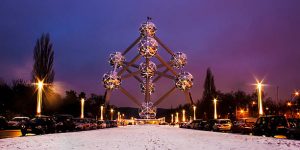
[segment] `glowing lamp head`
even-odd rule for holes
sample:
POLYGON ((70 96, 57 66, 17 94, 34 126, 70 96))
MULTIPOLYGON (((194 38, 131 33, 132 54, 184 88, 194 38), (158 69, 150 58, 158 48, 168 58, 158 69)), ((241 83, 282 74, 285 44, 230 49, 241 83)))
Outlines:
POLYGON ((214 103, 217 103, 217 99, 215 97, 213 100, 214 103))
POLYGON ((115 110, 111 109, 110 112, 113 113, 113 111, 115 110))
POLYGON ((293 94, 295 94, 295 96, 299 96, 300 93, 297 91, 293 94))
POLYGON ((38 83, 37 84, 39 89, 42 89, 44 85, 43 81, 38 81, 38 83))

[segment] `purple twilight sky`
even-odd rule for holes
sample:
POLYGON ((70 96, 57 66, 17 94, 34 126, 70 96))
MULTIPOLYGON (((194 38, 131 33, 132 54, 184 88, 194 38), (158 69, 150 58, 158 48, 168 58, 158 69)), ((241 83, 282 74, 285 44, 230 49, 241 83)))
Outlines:
MULTIPOLYGON (((268 95, 275 99, 276 95, 276 87, 279 86, 279 95, 280 99, 290 98, 293 91, 300 88, 300 0, 285 1, 281 0, 255 0, 247 1, 235 0, 227 1, 211 0, 201 1, 197 0, 147 1, 134 0, 128 1, 103 1, 93 0, 89 1, 73 0, 66 1, 56 0, 39 1, 35 0, 20 1, 14 0, 0 0, 0 78, 9 81, 20 78, 30 80, 32 65, 33 48, 37 39, 44 32, 49 32, 54 46, 55 56, 55 82, 60 91, 72 89, 89 93, 103 94, 104 90, 101 82, 102 74, 112 69, 107 62, 109 54, 115 51, 122 51, 139 36, 138 29, 141 23, 145 21, 147 16, 151 16, 158 29, 157 36, 174 51, 182 51, 188 55, 188 63, 185 69, 194 75, 194 86, 191 91, 195 100, 202 96, 204 78, 208 67, 212 68, 217 89, 226 92, 239 89, 251 93, 254 89, 255 77, 263 79, 268 85, 265 89, 268 95)), ((160 107, 169 107, 185 102, 183 94, 178 91, 160 105, 160 107)), ((165 79, 156 86, 156 92, 153 96, 154 101, 173 86, 174 82, 165 79)), ((135 106, 119 91, 115 91, 111 99, 111 103, 121 106, 135 106)), ((123 80, 123 86, 136 95, 142 101, 142 96, 138 88, 139 84, 133 80, 123 80)), ((136 46, 127 57, 127 60, 131 59, 137 52, 136 46)), ((161 47, 157 53, 164 53, 161 47)))

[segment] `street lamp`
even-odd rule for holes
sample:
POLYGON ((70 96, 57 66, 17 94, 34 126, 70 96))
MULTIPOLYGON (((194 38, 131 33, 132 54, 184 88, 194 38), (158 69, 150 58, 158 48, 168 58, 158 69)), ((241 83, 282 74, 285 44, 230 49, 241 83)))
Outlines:
POLYGON ((183 108, 182 113, 182 122, 185 122, 186 121, 185 114, 185 110, 183 108))
POLYGON ((101 104, 100 109, 100 116, 101 114, 100 119, 101 120, 103 120, 103 106, 101 104))
POLYGON ((171 116, 171 123, 173 123, 174 122, 173 117, 174 117, 172 113, 171 116))
POLYGON ((217 119, 217 99, 215 98, 213 99, 214 105, 214 119, 217 119))
POLYGON ((37 115, 40 116, 41 114, 42 100, 43 88, 44 84, 42 79, 41 82, 39 79, 37 84, 36 82, 38 92, 37 93, 37 115))
POLYGON ((262 95, 262 88, 263 86, 262 81, 257 81, 257 85, 256 83, 257 88, 258 92, 257 90, 258 94, 258 104, 259 116, 262 116, 263 114, 263 110, 262 95))
POLYGON ((193 109, 194 113, 194 117, 193 117, 195 121, 196 119, 196 106, 194 104, 193 109))
POLYGON ((81 113, 80 118, 83 119, 84 117, 84 102, 85 102, 84 98, 81 98, 81 113))
POLYGON ((178 123, 179 121, 179 114, 180 113, 176 112, 175 122, 178 123))
POLYGON ((120 121, 120 112, 117 112, 118 117, 118 121, 120 121))
POLYGON ((114 111, 112 107, 110 111, 111 115, 111 120, 113 120, 113 113, 114 111))

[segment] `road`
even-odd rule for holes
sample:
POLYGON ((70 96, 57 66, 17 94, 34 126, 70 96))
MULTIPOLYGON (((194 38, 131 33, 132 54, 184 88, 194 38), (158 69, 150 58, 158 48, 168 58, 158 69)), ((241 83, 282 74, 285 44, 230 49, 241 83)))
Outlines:
POLYGON ((75 132, 42 135, 21 137, 0 139, 0 149, 10 150, 11 149, 31 149, 35 150, 46 149, 57 149, 61 150, 68 149, 72 149, 89 150, 93 149, 114 150, 122 150, 124 149, 137 150, 145 149, 150 150, 177 150, 188 149, 192 150, 197 149, 227 149, 250 150, 248 149, 258 150, 273 149, 271 150, 299 149, 300 145, 300 141, 295 140, 279 139, 267 137, 243 135, 195 130, 183 129, 176 127, 153 125, 138 125, 134 126, 129 126, 114 128, 75 132))

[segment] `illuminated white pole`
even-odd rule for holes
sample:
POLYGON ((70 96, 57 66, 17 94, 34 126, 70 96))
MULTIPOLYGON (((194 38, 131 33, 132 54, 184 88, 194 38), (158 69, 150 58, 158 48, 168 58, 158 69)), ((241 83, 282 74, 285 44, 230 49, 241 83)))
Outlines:
POLYGON ((174 117, 172 113, 171 116, 171 123, 173 123, 174 122, 173 117, 174 117))
POLYGON ((214 103, 214 119, 217 119, 217 99, 215 97, 213 101, 214 103))
POLYGON ((195 121, 196 119, 196 106, 193 106, 194 113, 194 117, 193 117, 195 121))
POLYGON ((41 115, 42 100, 42 96, 43 88, 44 84, 43 81, 38 81, 37 86, 38 86, 37 101, 37 115, 41 115))
POLYGON ((179 121, 179 114, 180 113, 176 112, 176 116, 175 121, 177 124, 179 121))
POLYGON ((185 114, 185 110, 183 108, 182 113, 182 122, 185 122, 186 121, 185 114))
POLYGON ((103 106, 100 106, 100 111, 101 115, 100 113, 101 117, 100 115, 100 120, 103 120, 103 106))
POLYGON ((85 102, 84 98, 81 98, 81 113, 80 118, 84 118, 84 102, 85 102))
POLYGON ((112 107, 110 111, 111 113, 111 120, 113 120, 113 113, 114 111, 112 107))
POLYGON ((259 116, 262 116, 263 114, 263 110, 262 95, 262 82, 258 82, 257 85, 258 92, 257 90, 258 94, 258 104, 259 116))
POLYGON ((118 117, 118 121, 120 121, 120 112, 117 113, 118 117))

